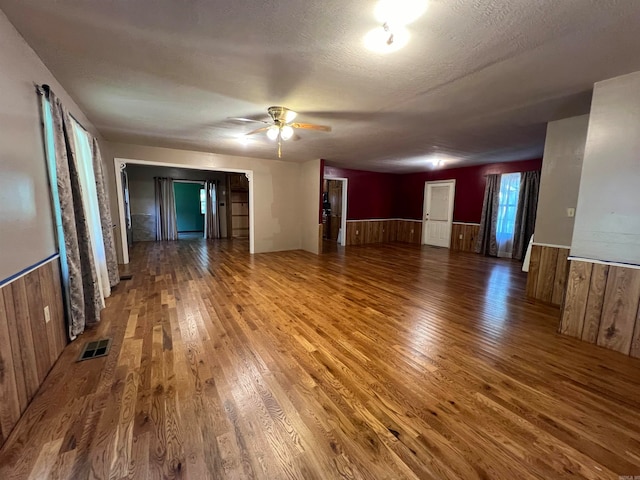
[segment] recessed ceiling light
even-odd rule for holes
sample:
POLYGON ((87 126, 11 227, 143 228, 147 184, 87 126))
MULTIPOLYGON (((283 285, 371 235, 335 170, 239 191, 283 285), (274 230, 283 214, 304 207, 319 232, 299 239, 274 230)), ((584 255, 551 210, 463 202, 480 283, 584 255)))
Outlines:
POLYGON ((364 38, 364 45, 371 51, 379 53, 389 53, 397 51, 404 47, 409 41, 410 35, 407 29, 402 27, 391 30, 382 26, 369 31, 364 38))
POLYGON ((375 8, 374 13, 377 20, 381 23, 386 23, 395 28, 408 25, 416 20, 425 13, 428 5, 427 0, 379 0, 375 8))

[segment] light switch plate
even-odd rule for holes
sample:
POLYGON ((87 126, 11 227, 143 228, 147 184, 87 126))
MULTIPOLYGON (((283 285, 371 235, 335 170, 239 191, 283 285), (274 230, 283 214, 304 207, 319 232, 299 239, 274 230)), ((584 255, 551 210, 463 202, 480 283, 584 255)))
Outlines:
POLYGON ((567 209, 567 216, 571 218, 575 216, 575 208, 570 208, 572 207, 568 208, 567 209))
POLYGON ((49 323, 50 321, 50 312, 49 307, 48 305, 44 307, 44 311, 45 323, 49 323))

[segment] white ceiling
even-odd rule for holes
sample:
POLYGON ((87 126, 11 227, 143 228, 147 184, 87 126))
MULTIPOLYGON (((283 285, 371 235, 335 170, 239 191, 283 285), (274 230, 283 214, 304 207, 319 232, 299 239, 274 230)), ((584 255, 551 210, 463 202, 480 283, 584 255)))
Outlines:
POLYGON ((426 15, 410 26, 412 38, 408 46, 395 54, 373 54, 364 48, 361 37, 376 24, 373 14, 374 1, 226 0, 0 0, 0 7, 100 131, 109 140, 276 159, 275 144, 262 135, 245 147, 236 138, 256 127, 226 119, 233 116, 261 116, 269 105, 284 105, 299 112, 298 121, 331 124, 333 133, 301 131, 301 140, 284 144, 284 160, 325 159, 333 165, 381 171, 414 171, 428 169, 425 158, 437 151, 452 165, 532 158, 542 154, 546 121, 565 115, 586 113, 593 82, 640 70, 640 0, 432 0, 426 15))

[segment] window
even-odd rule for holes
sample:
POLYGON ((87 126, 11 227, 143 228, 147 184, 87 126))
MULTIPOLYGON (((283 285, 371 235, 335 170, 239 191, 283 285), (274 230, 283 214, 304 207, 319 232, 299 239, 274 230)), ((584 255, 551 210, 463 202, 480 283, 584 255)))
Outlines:
POLYGON ((501 179, 499 198, 499 203, 496 232, 496 237, 498 245, 498 257, 511 257, 512 255, 514 233, 520 185, 521 173, 513 173, 511 174, 502 174, 501 179))
MULTIPOLYGON (((110 288, 98 200, 95 176, 93 166, 92 139, 83 127, 72 118, 72 139, 77 159, 76 166, 81 189, 82 203, 88 225, 92 252, 94 259, 100 292, 104 298, 110 295, 110 288)), ((65 288, 68 288, 69 272, 67 261, 61 208, 57 183, 56 148, 52 109, 52 103, 43 95, 42 102, 45 146, 56 227, 58 248, 61 259, 61 271, 65 288)))
POLYGON ((200 202, 201 214, 206 214, 206 192, 204 188, 202 189, 200 189, 200 202))
POLYGON ((57 184, 57 179, 55 155, 55 147, 53 119, 50 101, 44 96, 42 96, 42 103, 44 126, 45 149, 50 183, 52 202, 54 210, 54 217, 57 235, 56 235, 61 262, 61 273, 65 286, 68 285, 69 273, 68 265, 66 259, 66 252, 63 231, 62 217, 57 184))

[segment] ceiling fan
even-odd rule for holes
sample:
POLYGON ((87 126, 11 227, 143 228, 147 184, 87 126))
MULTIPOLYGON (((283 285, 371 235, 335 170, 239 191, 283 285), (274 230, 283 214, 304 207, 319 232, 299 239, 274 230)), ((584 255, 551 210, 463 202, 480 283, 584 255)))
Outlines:
POLYGON ((243 118, 233 117, 232 120, 237 120, 247 122, 255 122, 267 124, 265 126, 252 131, 246 134, 247 136, 265 132, 268 138, 278 142, 278 158, 282 158, 282 141, 286 141, 290 139, 294 136, 294 129, 303 129, 327 132, 331 132, 331 127, 329 126, 315 124, 294 122, 294 120, 297 116, 296 112, 285 107, 281 106, 270 106, 267 110, 273 122, 243 118))

